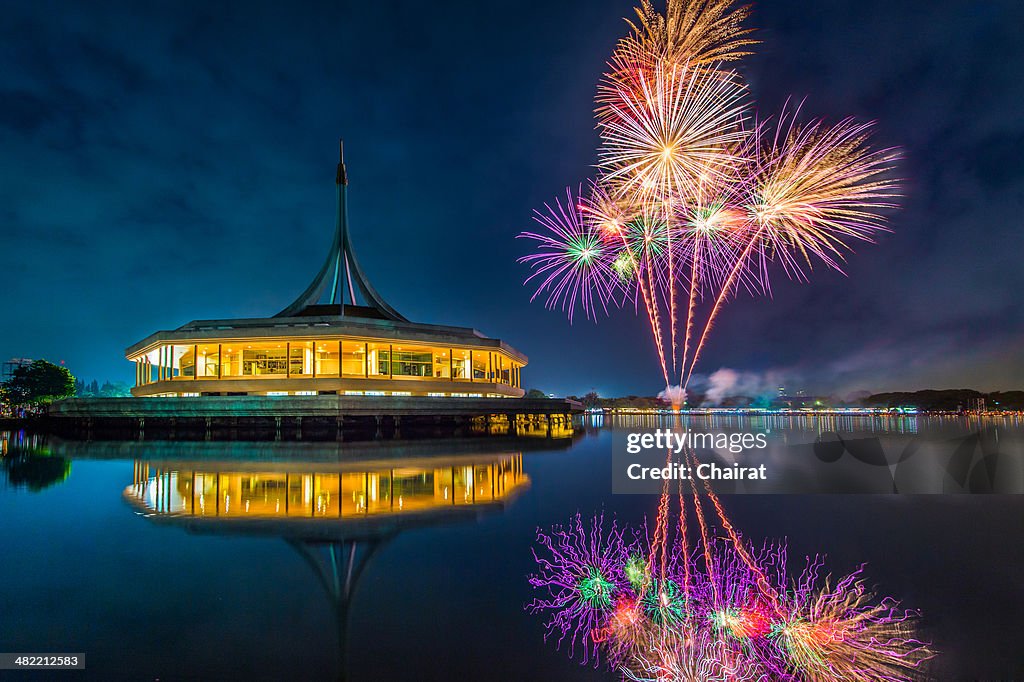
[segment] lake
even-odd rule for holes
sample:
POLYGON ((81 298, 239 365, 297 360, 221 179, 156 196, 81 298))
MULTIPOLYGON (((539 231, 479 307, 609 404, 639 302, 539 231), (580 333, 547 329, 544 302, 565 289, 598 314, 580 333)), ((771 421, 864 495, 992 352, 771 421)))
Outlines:
MULTIPOLYGON (((2 433, 4 470, 0 471, 0 652, 84 652, 87 670, 63 676, 88 679, 615 680, 619 675, 577 663, 544 639, 543 616, 527 613, 536 529, 602 511, 623 523, 640 524, 655 512, 657 496, 611 494, 611 442, 615 430, 659 425, 664 417, 586 418, 573 438, 485 438, 362 443, 70 442, 19 433, 2 433)), ((786 538, 791 558, 822 552, 836 575, 865 564, 869 584, 923 612, 922 630, 940 652, 928 670, 937 679, 1024 679, 1024 542, 1024 497, 1017 495, 765 495, 723 495, 731 521, 751 543, 786 538)), ((947 442, 977 434, 1002 454, 1019 457, 1024 427, 1015 419, 944 418, 750 419, 736 417, 718 426, 767 431, 774 443, 813 442, 826 431, 874 433, 887 451, 901 452, 912 439, 947 442)), ((25 679, 52 679, 44 673, 25 673, 25 679)))

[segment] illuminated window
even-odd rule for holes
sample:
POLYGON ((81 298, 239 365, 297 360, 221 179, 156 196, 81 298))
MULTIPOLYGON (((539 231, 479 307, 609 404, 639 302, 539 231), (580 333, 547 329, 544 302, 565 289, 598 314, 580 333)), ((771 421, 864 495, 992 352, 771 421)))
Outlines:
POLYGON ((366 342, 343 341, 342 346, 342 353, 341 358, 343 375, 347 376, 362 377, 366 376, 366 342))
POLYGON ((390 344, 380 343, 368 343, 368 362, 369 376, 374 377, 390 377, 390 344))
POLYGON ((452 359, 450 355, 450 350, 446 348, 437 348, 433 349, 434 367, 433 378, 448 379, 452 377, 452 359))
POLYGON ((219 350, 220 346, 217 344, 198 344, 198 350, 196 370, 198 377, 216 378, 219 374, 219 350))
POLYGON ((338 377, 340 368, 340 351, 339 342, 335 341, 329 342, 315 342, 315 373, 317 377, 325 376, 338 377))
POLYGON ((486 381, 488 370, 488 353, 481 351, 473 351, 472 356, 472 379, 475 381, 486 381))
POLYGON ((242 350, 236 342, 232 344, 222 344, 222 348, 221 352, 222 356, 221 377, 242 376, 242 350))
POLYGON ((403 345, 392 345, 391 370, 392 376, 427 378, 433 377, 434 365, 433 354, 429 347, 403 345))
POLYGON ((469 380, 471 369, 471 352, 467 350, 453 350, 453 376, 455 380, 469 380))
POLYGON ((286 360, 286 343, 268 343, 246 344, 242 351, 242 376, 285 376, 287 371, 286 360))
POLYGON ((172 353, 172 377, 191 378, 195 377, 195 346, 191 344, 186 345, 174 345, 172 353))
POLYGON ((313 370, 313 342, 291 342, 290 347, 288 364, 290 376, 295 377, 312 376, 313 370))

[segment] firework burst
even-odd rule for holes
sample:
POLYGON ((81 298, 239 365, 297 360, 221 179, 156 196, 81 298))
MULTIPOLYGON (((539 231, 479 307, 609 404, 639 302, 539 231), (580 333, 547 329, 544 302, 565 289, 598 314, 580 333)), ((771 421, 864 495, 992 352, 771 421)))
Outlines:
POLYGON ((914 623, 919 616, 918 612, 900 609, 898 603, 888 598, 877 601, 864 584, 861 568, 831 586, 829 579, 819 580, 823 562, 817 559, 811 561, 792 592, 791 602, 778 620, 771 625, 769 637, 774 640, 794 674, 809 682, 843 679, 858 682, 903 682, 916 679, 921 664, 934 656, 928 645, 913 637, 914 623))
POLYGON ((598 128, 602 139, 598 166, 602 173, 601 182, 613 196, 635 203, 665 204, 682 195, 696 190, 699 179, 709 174, 718 177, 729 175, 738 161, 731 153, 747 134, 742 125, 747 107, 745 87, 734 74, 690 67, 658 59, 651 68, 612 72, 599 86, 598 128))
POLYGON ((518 236, 537 242, 536 252, 522 257, 518 261, 528 264, 533 271, 527 282, 537 279, 539 284, 532 300, 542 296, 548 308, 561 308, 571 320, 579 305, 588 318, 596 319, 599 310, 607 315, 609 296, 618 275, 611 267, 610 250, 599 230, 585 217, 579 195, 574 196, 571 190, 566 190, 565 204, 558 198, 553 205, 546 203, 544 212, 537 211, 533 219, 547 230, 543 233, 525 232, 518 236))
POLYGON ((595 516, 588 526, 578 513, 566 527, 555 527, 548 533, 538 531, 537 540, 542 550, 540 555, 533 551, 539 570, 529 578, 530 584, 546 593, 545 597, 534 600, 528 607, 532 612, 550 612, 545 638, 556 636, 558 647, 567 641, 570 656, 575 656, 575 646, 581 645, 583 663, 596 656, 596 644, 593 634, 605 626, 608 616, 614 612, 613 605, 620 603, 620 594, 627 581, 623 573, 627 555, 622 532, 613 521, 607 529, 603 515, 595 516))
POLYGON ((898 155, 893 149, 873 150, 868 143, 871 124, 845 119, 831 126, 820 121, 799 125, 796 111, 784 110, 773 127, 766 120, 748 127, 752 109, 748 89, 735 72, 722 69, 720 63, 738 58, 752 42, 743 23, 750 9, 717 0, 671 1, 663 16, 645 1, 638 11, 640 22, 615 51, 597 90, 598 176, 585 197, 568 195, 535 217, 546 230, 519 235, 537 243, 537 251, 520 259, 534 270, 527 281, 538 283, 533 298, 542 297, 549 308, 561 308, 571 318, 579 307, 592 320, 609 311, 611 302, 629 302, 647 317, 666 385, 665 398, 680 407, 710 332, 726 302, 741 291, 756 295, 770 292, 770 270, 775 264, 790 278, 806 280, 815 262, 839 271, 852 244, 886 230, 884 215, 892 208, 899 189, 889 175, 898 155))
POLYGON ((759 42, 751 37, 753 30, 742 25, 752 12, 749 5, 737 6, 734 0, 668 0, 665 14, 660 14, 649 0, 641 0, 641 6, 635 9, 638 20, 637 24, 629 22, 634 34, 622 42, 620 49, 633 50, 635 43, 641 53, 660 54, 677 61, 703 65, 737 60, 752 53, 747 49, 759 42))

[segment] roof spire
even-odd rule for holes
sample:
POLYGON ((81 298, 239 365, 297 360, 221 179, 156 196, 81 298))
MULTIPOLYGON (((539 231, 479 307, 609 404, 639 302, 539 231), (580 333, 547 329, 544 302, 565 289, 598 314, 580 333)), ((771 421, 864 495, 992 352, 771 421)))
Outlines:
POLYGON ((344 162, 343 140, 339 138, 339 162, 337 167, 336 180, 336 185, 348 185, 347 174, 344 162))
MULTIPOLYGON (((336 307, 336 314, 346 317, 346 306, 354 311, 374 311, 374 316, 395 321, 408 321, 388 304, 372 286, 355 257, 349 233, 347 202, 347 174, 343 157, 343 141, 339 139, 339 160, 336 176, 337 210, 335 235, 325 263, 310 285, 292 304, 279 313, 276 317, 290 317, 302 314, 305 309, 319 307, 319 301, 330 283, 328 305, 336 307), (357 303, 356 291, 362 294, 363 304, 357 303), (349 305, 344 302, 346 289, 350 300, 349 305)), ((354 312, 355 316, 360 316, 360 312, 354 312)))

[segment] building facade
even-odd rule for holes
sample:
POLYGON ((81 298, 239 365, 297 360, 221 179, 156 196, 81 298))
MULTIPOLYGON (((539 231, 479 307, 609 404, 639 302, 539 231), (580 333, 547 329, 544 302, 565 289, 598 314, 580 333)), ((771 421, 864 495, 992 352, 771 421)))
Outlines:
POLYGON ((157 332, 127 349, 125 357, 135 365, 134 396, 195 397, 213 395, 376 395, 458 397, 522 397, 521 371, 528 358, 507 344, 472 329, 410 322, 389 306, 369 283, 354 255, 347 220, 347 173, 342 159, 336 177, 338 211, 334 241, 325 264, 304 293, 277 316, 267 318, 193 321, 175 330, 157 332))

